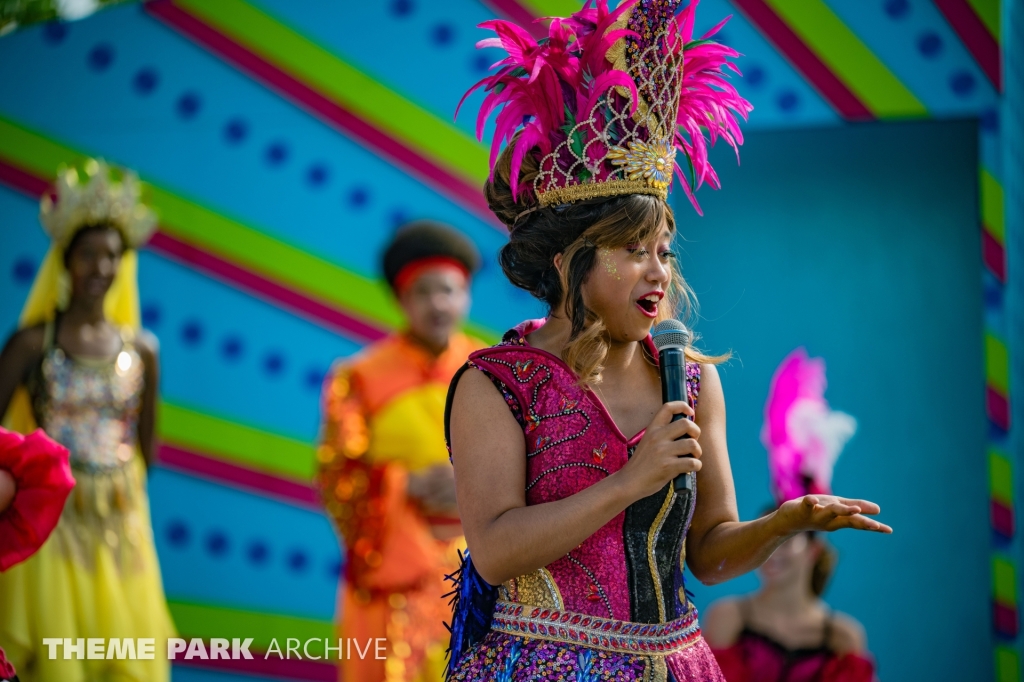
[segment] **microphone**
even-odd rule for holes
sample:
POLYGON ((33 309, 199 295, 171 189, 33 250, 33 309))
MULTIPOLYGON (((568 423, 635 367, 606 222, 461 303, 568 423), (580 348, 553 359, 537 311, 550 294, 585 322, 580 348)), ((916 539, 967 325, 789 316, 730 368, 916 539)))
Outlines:
MULTIPOLYGON (((684 324, 674 319, 668 319, 654 326, 651 333, 658 355, 663 403, 678 401, 684 401, 690 405, 686 388, 686 371, 685 348, 690 344, 692 336, 684 324)), ((677 475, 673 482, 674 490, 678 493, 685 491, 686 495, 692 498, 695 476, 695 472, 677 475)), ((674 414, 672 422, 686 418, 684 414, 674 414)), ((681 438, 691 438, 688 434, 681 438)))

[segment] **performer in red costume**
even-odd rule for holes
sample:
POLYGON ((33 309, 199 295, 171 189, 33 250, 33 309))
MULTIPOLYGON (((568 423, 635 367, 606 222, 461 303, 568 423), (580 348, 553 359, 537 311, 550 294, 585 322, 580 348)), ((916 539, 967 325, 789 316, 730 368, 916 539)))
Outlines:
POLYGON ((452 229, 436 223, 418 222, 401 229, 384 254, 383 271, 406 317, 406 327, 338 364, 325 386, 323 443, 318 452, 321 462, 318 480, 326 506, 343 540, 346 562, 340 601, 342 637, 361 640, 387 638, 387 659, 349 657, 342 660, 339 676, 347 682, 438 682, 443 676, 445 643, 444 576, 456 569, 459 550, 465 547, 455 502, 454 480, 443 439, 443 410, 446 388, 453 374, 482 343, 456 330, 469 308, 469 276, 477 268, 478 256, 471 242, 452 229))
POLYGON ((666 198, 675 168, 682 176, 682 189, 696 207, 695 191, 703 181, 719 184, 707 160, 707 136, 735 146, 741 142, 737 120, 751 109, 725 75, 736 52, 692 31, 697 1, 661 0, 625 1, 613 12, 600 0, 568 18, 551 20, 547 41, 539 43, 526 31, 506 21, 486 22, 499 36, 480 45, 503 47, 509 54, 481 84, 488 92, 479 122, 499 108, 492 152, 495 162, 484 192, 491 208, 511 233, 498 259, 509 280, 547 304, 549 317, 517 325, 498 346, 474 353, 449 390, 449 436, 460 514, 471 554, 456 577, 449 679, 479 682, 582 680, 713 682, 724 680, 683 585, 683 555, 695 577, 706 583, 719 583, 758 567, 787 539, 809 530, 828 531, 850 528, 886 533, 891 529, 868 516, 880 512, 873 502, 817 494, 790 501, 762 520, 739 523, 726 443, 725 400, 715 364, 720 360, 687 347, 687 392, 694 409, 682 401, 662 404, 659 371, 650 333, 653 323, 687 312, 688 293, 670 249, 678 226, 666 198), (675 494, 673 478, 699 471, 694 496, 675 494))
MULTIPOLYGON (((808 532, 791 537, 760 567, 761 589, 751 596, 719 600, 705 614, 705 636, 712 647, 728 682, 871 682, 874 678, 874 664, 866 649, 866 640, 862 626, 854 618, 831 610, 821 597, 836 564, 835 551, 819 534, 808 532)), ((801 348, 786 357, 774 376, 766 409, 763 439, 767 450, 777 504, 809 494, 830 493, 832 467, 842 447, 855 430, 855 422, 847 415, 831 410, 824 398, 825 368, 822 359, 809 359, 801 348)))

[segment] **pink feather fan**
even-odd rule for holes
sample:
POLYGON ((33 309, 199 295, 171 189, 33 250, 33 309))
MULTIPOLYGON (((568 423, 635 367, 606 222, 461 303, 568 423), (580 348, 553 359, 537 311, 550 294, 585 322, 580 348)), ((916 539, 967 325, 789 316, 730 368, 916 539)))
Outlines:
POLYGON ((777 504, 809 494, 830 494, 833 467, 843 447, 856 431, 856 420, 848 414, 831 410, 824 396, 826 387, 825 364, 823 358, 810 358, 802 347, 790 353, 782 362, 774 374, 765 408, 765 420, 761 436, 764 445, 768 451, 771 480, 777 504))
POLYGON ((611 11, 606 0, 591 0, 569 18, 551 18, 547 38, 537 42, 525 29, 502 19, 480 24, 498 35, 478 42, 477 47, 501 47, 509 55, 492 66, 498 70, 475 84, 466 95, 482 87, 487 93, 477 118, 477 137, 482 140, 487 117, 498 111, 490 156, 491 172, 504 145, 514 143, 511 161, 512 191, 518 198, 531 191, 543 206, 602 196, 641 193, 665 197, 674 174, 681 176, 683 189, 697 211, 701 212, 693 193, 705 182, 718 189, 719 181, 707 158, 708 146, 721 138, 736 151, 743 140, 737 117, 745 118, 753 106, 738 94, 725 72, 741 73, 730 60, 739 53, 712 40, 727 18, 698 39, 693 38, 694 16, 699 0, 683 5, 682 0, 627 0, 611 11), (519 174, 525 154, 534 154, 541 171, 531 187, 520 184, 519 174))

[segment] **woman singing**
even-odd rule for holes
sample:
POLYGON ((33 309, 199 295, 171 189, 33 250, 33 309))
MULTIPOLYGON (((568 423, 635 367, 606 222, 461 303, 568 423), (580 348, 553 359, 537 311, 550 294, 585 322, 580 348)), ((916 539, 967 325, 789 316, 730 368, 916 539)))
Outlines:
POLYGON ((683 560, 702 583, 719 583, 756 568, 790 537, 809 530, 859 529, 887 533, 890 529, 867 516, 880 512, 874 503, 817 494, 790 501, 764 519, 739 523, 725 437, 725 402, 714 359, 688 348, 688 402, 662 403, 657 358, 649 333, 653 323, 687 312, 691 297, 675 266, 671 246, 677 227, 666 197, 674 166, 683 170, 683 190, 691 200, 702 179, 718 186, 706 157, 705 133, 735 146, 741 141, 736 118, 751 109, 721 72, 735 52, 705 37, 692 40, 694 2, 678 13, 679 0, 650 0, 609 11, 604 1, 551 24, 548 40, 538 45, 527 32, 503 20, 486 23, 499 37, 481 44, 504 47, 510 54, 482 84, 488 92, 480 120, 499 107, 494 145, 496 162, 485 190, 491 208, 511 232, 498 260, 510 280, 548 305, 548 318, 520 323, 498 346, 473 353, 449 393, 449 434, 460 514, 471 555, 457 576, 449 677, 456 680, 723 680, 683 586, 683 560), (698 471, 695 504, 674 491, 673 478, 698 471))

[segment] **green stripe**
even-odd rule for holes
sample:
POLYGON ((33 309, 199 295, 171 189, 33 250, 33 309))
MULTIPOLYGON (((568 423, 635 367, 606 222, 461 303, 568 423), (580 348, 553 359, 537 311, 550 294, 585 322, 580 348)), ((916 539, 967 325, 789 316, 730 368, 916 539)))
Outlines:
POLYGON ((160 215, 162 229, 167 233, 320 300, 343 308, 359 316, 387 327, 396 327, 401 323, 402 317, 384 281, 365 278, 314 255, 232 220, 155 186, 149 186, 153 205, 160 215))
POLYGON ((989 449, 989 464, 990 494, 996 500, 1009 506, 1014 504, 1012 464, 1009 459, 997 450, 989 449))
POLYGON ((993 557, 993 586, 995 599, 1002 604, 1011 607, 1016 607, 1015 571, 1013 563, 1003 556, 997 555, 993 557))
MULTIPOLYGON (((384 280, 366 278, 315 255, 224 216, 156 185, 146 184, 144 188, 147 199, 160 216, 161 229, 167 233, 304 294, 357 315, 372 323, 388 328, 400 327, 404 318, 384 280)), ((0 155, 20 167, 41 177, 52 178, 61 163, 75 163, 87 158, 82 153, 62 145, 0 116, 0 155)), ((488 342, 496 340, 501 335, 469 321, 466 326, 476 336, 488 342)))
POLYGON ((991 235, 1001 244, 1005 243, 1004 197, 1003 188, 996 178, 985 168, 981 168, 980 175, 980 196, 982 220, 991 235))
POLYGON ((822 0, 765 0, 775 11, 857 96, 879 118, 906 117, 924 117, 928 115, 927 109, 878 58, 842 21, 822 0))
POLYGON ((1001 41, 1001 17, 1000 0, 967 0, 997 43, 1001 41))
MULTIPOLYGON (((285 639, 296 638, 303 642, 309 639, 337 639, 335 628, 331 622, 269 613, 249 611, 224 607, 170 600, 168 604, 177 629, 182 638, 252 638, 251 651, 267 651, 275 638, 283 653, 286 646, 285 639)), ((311 654, 322 655, 323 647, 315 647, 311 644, 309 648, 311 654)))
POLYGON ((482 184, 488 172, 488 151, 485 147, 453 125, 438 118, 296 31, 241 0, 178 0, 178 4, 238 42, 255 51, 278 67, 367 120, 390 135, 463 176, 469 183, 482 184))
POLYGON ((520 0, 520 4, 533 13, 536 17, 567 17, 581 8, 583 3, 576 0, 520 0))
POLYGON ((995 649, 996 682, 1020 682, 1020 661, 1018 653, 1014 648, 1004 645, 997 645, 995 649))
POLYGON ((1004 396, 1009 396, 1009 359, 1007 347, 1003 341, 991 333, 985 333, 985 366, 987 383, 998 390, 1004 396))
POLYGON ((312 444, 261 430, 195 411, 173 403, 161 402, 158 422, 161 438, 170 444, 192 449, 261 471, 304 481, 312 480, 316 468, 315 448, 312 444))

